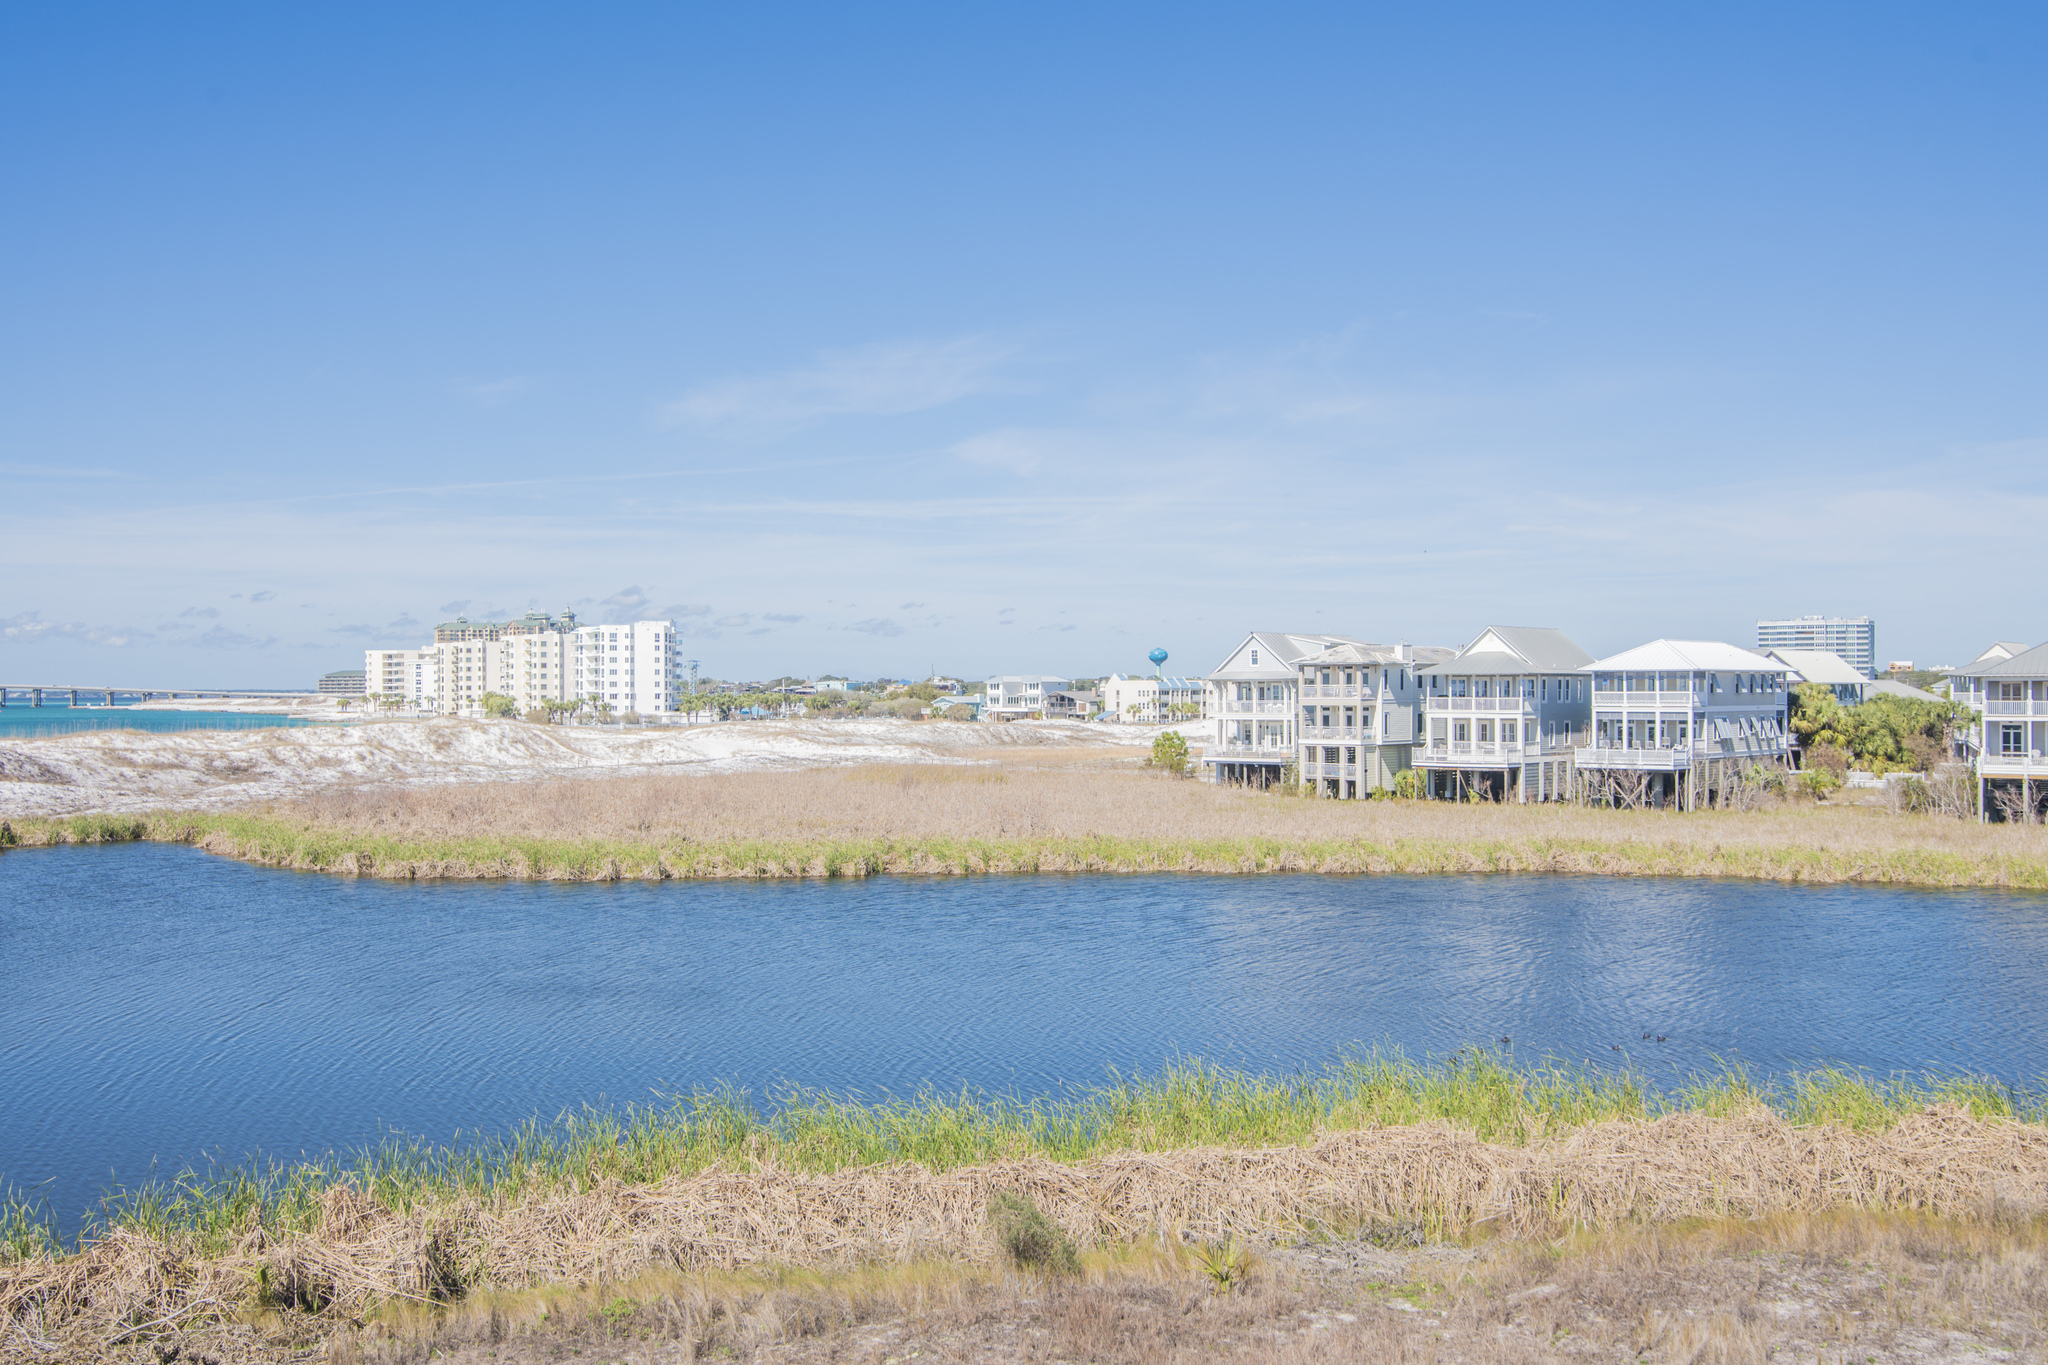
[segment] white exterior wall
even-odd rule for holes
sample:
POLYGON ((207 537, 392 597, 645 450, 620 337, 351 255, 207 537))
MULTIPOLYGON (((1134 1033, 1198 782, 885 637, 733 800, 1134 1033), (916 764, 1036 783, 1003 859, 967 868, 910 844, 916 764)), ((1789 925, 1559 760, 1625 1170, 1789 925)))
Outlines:
POLYGON ((631 712, 652 716, 676 711, 675 625, 667 620, 578 626, 567 657, 568 695, 580 699, 596 698, 616 715, 631 712))
POLYGON ((1071 690, 1071 680, 1050 675, 999 675, 988 679, 983 714, 985 720, 1016 719, 1035 713, 1042 713, 1043 695, 1048 692, 1071 690))
POLYGON ((418 710, 434 710, 438 686, 439 658, 434 646, 421 649, 405 650, 368 650, 365 657, 365 692, 382 697, 384 706, 418 710))

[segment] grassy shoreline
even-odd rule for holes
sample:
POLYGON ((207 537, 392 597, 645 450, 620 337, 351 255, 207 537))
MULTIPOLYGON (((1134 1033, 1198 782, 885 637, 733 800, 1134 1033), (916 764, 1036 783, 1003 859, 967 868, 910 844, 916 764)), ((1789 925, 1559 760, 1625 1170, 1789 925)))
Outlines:
MULTIPOLYGON (((329 1219, 332 1191, 343 1186, 392 1214, 411 1215, 472 1200, 503 1208, 609 1188, 647 1188, 713 1174, 838 1175, 905 1164, 939 1175, 1004 1162, 1037 1161, 1070 1166, 1118 1155, 1308 1147, 1333 1135, 1436 1126, 1513 1150, 1554 1146, 1591 1127, 1679 1118, 1738 1120, 1764 1117, 1793 1129, 1882 1134, 1936 1110, 2022 1125, 2048 1142, 2048 1076, 2024 1094, 1989 1078, 1963 1074, 1882 1080, 1832 1069, 1790 1073, 1758 1083, 1737 1067, 1662 1090, 1635 1071, 1518 1065, 1506 1054, 1474 1047, 1425 1064, 1376 1051, 1298 1073, 1272 1076, 1185 1058, 1153 1074, 1071 1087, 1063 1097, 1028 1099, 968 1092, 880 1100, 790 1089, 759 1105, 745 1092, 720 1088, 671 1097, 666 1103, 584 1110, 447 1145, 396 1134, 374 1148, 290 1163, 256 1157, 113 1192, 79 1235, 86 1244, 119 1232, 181 1242, 198 1254, 225 1254, 259 1227, 270 1237, 314 1233, 329 1219)), ((52 1217, 12 1194, 0 1198, 0 1264, 63 1251, 52 1217)))
POLYGON ((263 867, 364 877, 568 881, 844 877, 1037 873, 1379 874, 1551 873, 1641 877, 1721 877, 1824 884, 1849 882, 2048 890, 2048 859, 2029 849, 1949 849, 1906 844, 1857 846, 1723 841, 1715 814, 1640 818, 1601 813, 1614 823, 1604 837, 1551 832, 1536 811, 1523 832, 1458 830, 1458 809, 1448 809, 1443 835, 1157 838, 1108 833, 997 838, 932 835, 902 837, 548 838, 521 834, 415 835, 353 829, 296 813, 171 811, 135 816, 90 815, 26 821, 0 829, 0 848, 149 841, 182 843, 263 867))
POLYGON ((970 1095, 875 1103, 828 1095, 793 1095, 765 1114, 732 1093, 693 1094, 664 1107, 568 1116, 456 1148, 401 1140, 351 1157, 188 1174, 117 1197, 76 1248, 19 1204, 0 1208, 0 1327, 76 1344, 80 1360, 135 1336, 191 1341, 193 1332, 282 1351, 396 1326, 410 1333, 517 1309, 531 1332, 558 1310, 626 1316, 635 1304, 715 1284, 750 1285, 745 1295, 866 1276, 881 1282, 1001 1283, 1006 1245, 993 1210, 1022 1198, 1085 1256, 1084 1275, 1160 1256, 1182 1280, 1250 1238, 1363 1236, 1387 1245, 1550 1246, 1587 1232, 1753 1226, 1847 1214, 1957 1227, 2038 1228, 2048 1179, 2048 1107, 1987 1081, 1958 1077, 1884 1083, 1836 1072, 1803 1073, 1758 1087, 1737 1071, 1661 1094, 1633 1075, 1514 1068, 1508 1058, 1476 1050, 1425 1066, 1377 1055, 1277 1078, 1188 1063, 1037 1104, 970 1095))

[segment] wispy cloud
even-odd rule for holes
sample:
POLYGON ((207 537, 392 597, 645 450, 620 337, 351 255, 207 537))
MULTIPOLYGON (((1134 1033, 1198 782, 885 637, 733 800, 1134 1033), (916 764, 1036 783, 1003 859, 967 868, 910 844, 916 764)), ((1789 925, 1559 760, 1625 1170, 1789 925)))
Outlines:
POLYGON ((600 601, 601 606, 616 607, 626 611, 637 611, 645 606, 651 599, 637 584, 623 588, 600 601))
POLYGON ((223 650, 265 648, 277 643, 277 637, 261 637, 233 631, 221 626, 215 626, 196 637, 180 640, 176 642, 206 649, 223 650))
POLYGON ((459 599, 441 605, 437 610, 446 615, 453 616, 465 612, 470 605, 473 599, 459 599))
POLYGON ((674 604, 661 609, 658 614, 661 619, 682 620, 709 616, 713 610, 711 606, 703 604, 674 604))
POLYGON ((802 615, 778 613, 764 613, 763 620, 784 624, 792 624, 800 622, 804 619, 802 615))
POLYGON ((742 613, 717 619, 713 624, 722 629, 737 629, 747 627, 751 622, 751 615, 742 613))
POLYGON ((185 609, 179 613, 180 617, 189 618, 193 617, 210 618, 218 618, 221 614, 217 608, 193 606, 185 609))
POLYGON ((852 624, 845 629, 877 637, 896 637, 905 634, 904 628, 898 625, 893 619, 883 618, 871 618, 852 624))
POLYGON ((1003 374, 1020 357, 1016 346, 985 336, 968 336, 942 341, 909 341, 827 352, 808 368, 758 376, 734 377, 693 388, 662 411, 666 425, 724 429, 771 430, 800 426, 822 418, 846 415, 898 415, 927 410, 1006 387, 1003 374))
POLYGON ((275 590, 264 590, 250 594, 248 600, 252 603, 261 603, 275 599, 278 595, 275 590))
POLYGON ((64 622, 44 620, 39 612, 28 611, 0 621, 0 639, 13 643, 29 644, 60 640, 69 640, 118 648, 152 642, 156 637, 151 631, 134 627, 112 627, 91 625, 83 622, 64 622))

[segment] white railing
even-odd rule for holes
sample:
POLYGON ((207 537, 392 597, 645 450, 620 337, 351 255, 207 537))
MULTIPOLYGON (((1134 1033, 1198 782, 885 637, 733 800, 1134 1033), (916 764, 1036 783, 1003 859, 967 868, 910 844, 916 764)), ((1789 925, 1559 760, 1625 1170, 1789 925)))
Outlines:
POLYGON ((1984 703, 1982 710, 1986 716, 2048 716, 2048 701, 2032 701, 2025 699, 2018 700, 1991 700, 1984 703))
POLYGON ((1251 759, 1264 762, 1283 763, 1291 760, 1294 756, 1292 746, 1281 744, 1260 744, 1225 742, 1209 746, 1204 753, 1205 758, 1251 759))
POLYGON ((1575 762, 1580 768, 1674 771, 1687 769, 1692 765, 1693 755, 1689 749, 1586 747, 1576 750, 1575 762))
POLYGON ((1979 772, 1985 776, 2019 776, 2048 775, 2048 761, 2037 752, 2025 754, 1999 753, 1985 753, 1979 759, 1979 772))
POLYGON ((1534 715, 1534 704, 1526 699, 1514 697, 1466 698, 1434 696, 1426 699, 1426 709, 1439 712, 1455 711, 1460 712, 1473 711, 1496 714, 1534 715))
POLYGON ((1300 691, 1303 698, 1329 698, 1356 699, 1363 693, 1369 693, 1369 689, 1363 689, 1358 685, 1324 684, 1302 684, 1300 691))
POLYGON ((1284 701, 1248 701, 1226 700, 1223 704, 1223 713, 1233 715, 1281 716, 1291 714, 1292 704, 1284 701))

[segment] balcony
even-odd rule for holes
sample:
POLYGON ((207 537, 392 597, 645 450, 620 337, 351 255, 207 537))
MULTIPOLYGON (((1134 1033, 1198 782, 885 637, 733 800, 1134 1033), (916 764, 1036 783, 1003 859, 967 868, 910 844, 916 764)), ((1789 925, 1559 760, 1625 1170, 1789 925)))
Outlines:
POLYGON ((1983 703, 1982 710, 1986 716, 2015 717, 2048 717, 2048 700, 2020 700, 1988 700, 1983 703))
POLYGON ((1292 745, 1274 743, 1260 744, 1233 742, 1210 744, 1203 752, 1204 761, 1246 761, 1275 764, 1287 764, 1295 759, 1292 745))
POLYGON ((1353 699, 1371 695, 1371 689, 1355 685, 1339 685, 1303 684, 1300 689, 1302 698, 1332 698, 1353 699))
POLYGON ((1692 750, 1685 748, 1635 748, 1586 747, 1575 750, 1575 762, 1580 768, 1633 770, 1666 772, 1690 769, 1693 761, 1692 750))
POLYGON ((1476 712, 1494 715, 1535 715, 1534 703, 1520 697, 1499 697, 1483 698, 1434 696, 1426 699, 1426 708, 1433 712, 1476 712))
POLYGON ((1292 703, 1284 701, 1249 701, 1227 700, 1222 703, 1222 714, 1236 716, 1266 716, 1279 717, 1292 715, 1292 703))
POLYGON ((1437 741, 1426 743, 1416 741, 1412 761, 1418 766, 1477 767, 1517 766, 1544 757, 1540 745, 1530 744, 1472 741, 1437 741))

